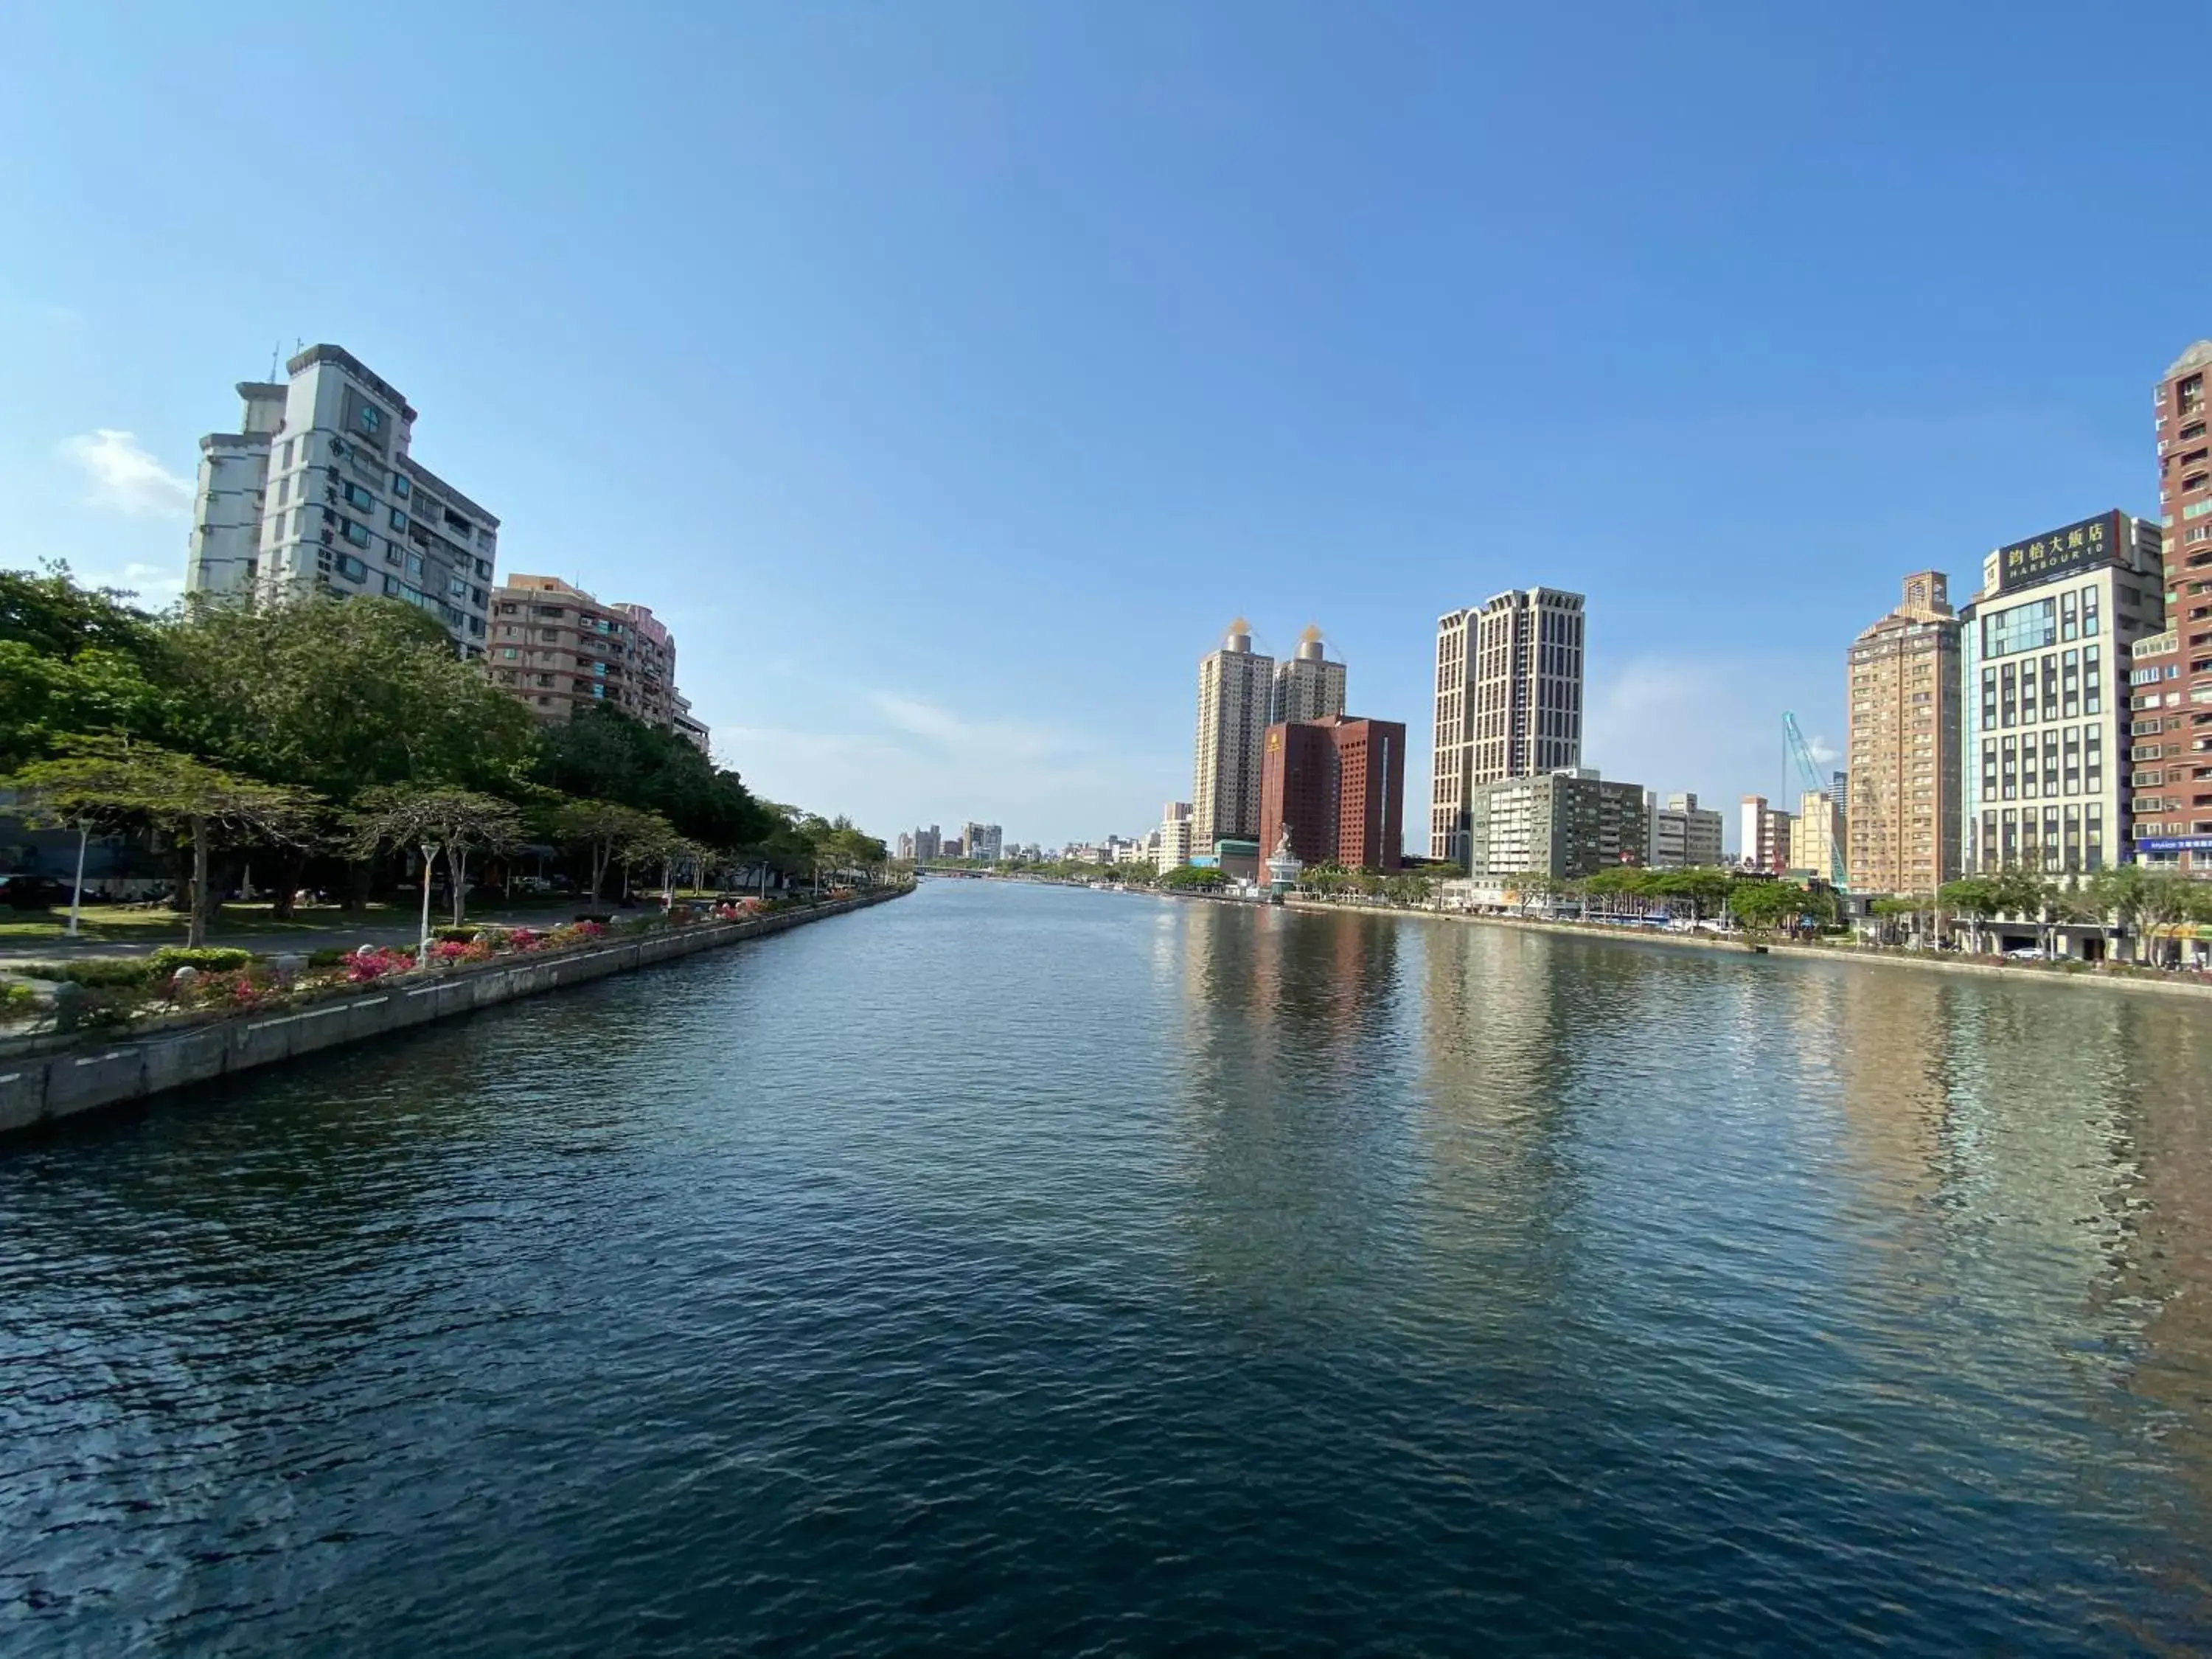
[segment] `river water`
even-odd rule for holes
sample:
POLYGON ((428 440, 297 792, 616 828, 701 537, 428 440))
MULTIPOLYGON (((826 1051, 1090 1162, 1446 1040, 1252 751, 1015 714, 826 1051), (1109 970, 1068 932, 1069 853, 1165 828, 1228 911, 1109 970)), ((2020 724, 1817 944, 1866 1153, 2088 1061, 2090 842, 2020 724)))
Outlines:
POLYGON ((1381 917, 1291 914, 1066 890, 942 882, 892 905, 0 1149, 0 1653, 336 1655, 1186 1653, 2060 1653, 2191 1650, 2212 1636, 2212 1013, 2178 1000, 1381 917))

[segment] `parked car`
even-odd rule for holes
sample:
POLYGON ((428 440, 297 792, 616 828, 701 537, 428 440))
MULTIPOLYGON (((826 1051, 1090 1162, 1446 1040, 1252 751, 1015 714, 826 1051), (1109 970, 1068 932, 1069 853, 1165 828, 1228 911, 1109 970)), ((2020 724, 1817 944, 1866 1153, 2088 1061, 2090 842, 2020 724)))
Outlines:
POLYGON ((2033 947, 2020 947, 2006 951, 2004 954, 2007 959, 2017 961, 2041 961, 2047 959, 2047 953, 2039 948, 2033 947))
POLYGON ((70 890, 65 884, 50 878, 27 875, 0 876, 0 906, 17 911, 47 908, 67 900, 70 890))

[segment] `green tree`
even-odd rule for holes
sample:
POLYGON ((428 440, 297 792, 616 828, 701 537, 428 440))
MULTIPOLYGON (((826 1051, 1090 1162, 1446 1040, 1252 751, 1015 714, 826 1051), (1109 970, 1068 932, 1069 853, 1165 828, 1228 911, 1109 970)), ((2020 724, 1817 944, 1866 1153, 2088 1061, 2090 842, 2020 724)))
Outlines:
POLYGON ((319 801, 306 791, 259 782, 171 750, 117 740, 87 740, 76 754, 32 763, 8 781, 8 786, 30 791, 58 810, 138 817, 189 842, 192 859, 187 945, 203 945, 216 907, 210 884, 211 856, 217 848, 246 843, 296 843, 310 836, 319 801))
POLYGON ((119 589, 80 587, 63 563, 52 562, 40 574, 0 570, 0 768, 69 750, 73 736, 94 734, 151 738, 160 736, 168 701, 165 649, 154 619, 128 602, 133 596, 119 589))
POLYGON ((451 787, 380 785, 361 792, 355 803, 356 848, 366 856, 383 848, 416 848, 422 853, 422 937, 425 951, 428 942, 428 904, 433 866, 442 854, 447 867, 452 923, 459 927, 465 919, 467 866, 472 854, 501 850, 521 840, 521 814, 511 803, 476 792, 451 787))
POLYGON ((597 706, 580 710, 570 721, 545 728, 539 738, 532 776, 538 783, 574 797, 617 801, 663 816, 684 835, 712 846, 733 849, 754 846, 775 832, 771 813, 746 790, 736 772, 717 769, 709 758, 678 734, 639 721, 613 708, 597 706))
POLYGON ((423 611, 393 599, 310 596, 257 608, 222 602, 195 604, 173 630, 173 642, 181 692, 190 709, 176 735, 185 745, 253 775, 300 783, 345 806, 363 790, 378 786, 440 787, 503 794, 514 791, 533 759, 538 728, 528 708, 487 680, 480 666, 458 658, 441 624, 423 611))
POLYGON ((546 830, 556 840, 581 847, 587 854, 591 875, 589 897, 595 902, 600 900, 606 872, 612 863, 645 855, 638 850, 669 847, 677 837, 673 826, 658 814, 605 800, 591 799, 561 802, 543 815, 546 830))
POLYGON ((1168 891, 1200 891, 1215 890, 1223 884, 1224 876, 1218 868, 1197 866, 1187 864, 1160 872, 1157 885, 1168 891))
POLYGON ((1983 932, 1989 922, 2011 908, 2011 896, 1998 880, 1984 876, 1965 877, 1941 885, 1935 896, 1937 904, 1969 921, 1969 949, 1978 955, 1983 952, 1983 932))
POLYGON ((1824 907, 1817 901, 1826 896, 1816 896, 1799 884, 1777 879, 1746 879, 1738 881, 1729 896, 1728 906, 1747 933, 1766 933, 1804 918, 1818 919, 1824 907))

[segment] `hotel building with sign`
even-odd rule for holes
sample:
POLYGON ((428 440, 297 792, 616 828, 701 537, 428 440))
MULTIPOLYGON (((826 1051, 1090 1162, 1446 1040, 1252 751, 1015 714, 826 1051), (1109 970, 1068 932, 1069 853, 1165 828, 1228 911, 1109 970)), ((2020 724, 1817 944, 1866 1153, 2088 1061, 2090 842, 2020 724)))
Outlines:
POLYGON ((2116 509, 1999 549, 1984 558, 1982 589, 1962 611, 1962 870, 1972 874, 2018 866, 2051 873, 2094 872, 2126 858, 2131 802, 2127 678, 2135 643, 2160 632, 2164 618, 2159 527, 2116 509))

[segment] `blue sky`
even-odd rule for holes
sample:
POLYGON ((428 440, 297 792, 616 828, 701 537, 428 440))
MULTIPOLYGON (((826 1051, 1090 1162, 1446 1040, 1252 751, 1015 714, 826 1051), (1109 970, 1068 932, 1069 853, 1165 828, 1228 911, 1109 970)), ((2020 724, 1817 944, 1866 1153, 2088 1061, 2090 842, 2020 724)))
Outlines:
POLYGON ((1962 598, 1990 546, 2110 507, 2155 510, 2151 383, 2212 321, 2202 173, 2160 111, 2158 75, 2178 44, 2152 15, 2073 5, 1707 6, 776 4, 259 6, 88 4, 18 7, 0 77, 0 558, 58 556, 164 598, 179 581, 197 438, 235 422, 232 386, 299 340, 344 343, 414 401, 418 456, 503 518, 501 569, 556 573, 662 612, 719 754, 769 796, 852 814, 876 832, 975 816, 1041 842, 1139 830, 1188 788, 1195 659, 1240 611, 1279 652, 1311 620, 1348 661, 1353 710, 1408 723, 1408 829, 1423 823, 1434 617, 1506 586, 1548 582, 1590 595, 1589 760, 1612 775, 1719 800, 1783 787, 1782 709, 1839 748, 1843 649, 1915 568, 1946 568, 1962 598))

